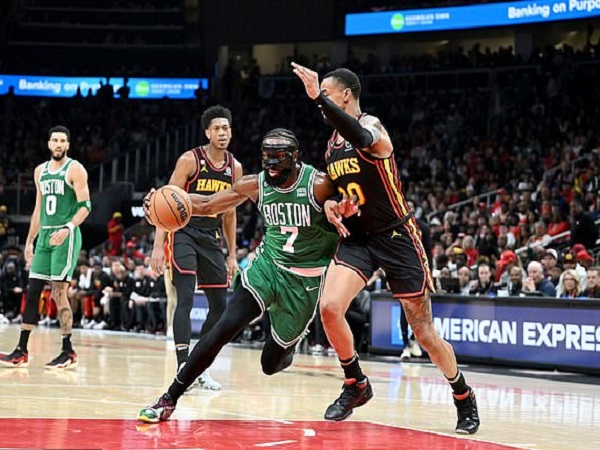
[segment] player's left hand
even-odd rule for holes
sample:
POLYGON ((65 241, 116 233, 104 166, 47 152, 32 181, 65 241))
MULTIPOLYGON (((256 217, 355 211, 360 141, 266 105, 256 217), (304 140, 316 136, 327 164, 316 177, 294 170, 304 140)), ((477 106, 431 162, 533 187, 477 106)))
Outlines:
POLYGON ((238 267, 237 259, 235 255, 229 255, 226 262, 227 268, 228 279, 230 283, 233 279, 233 278, 239 270, 239 265, 238 267))
POLYGON ((49 242, 50 245, 55 246, 60 246, 65 240, 68 236, 70 232, 71 231, 67 228, 62 228, 52 233, 49 242))
POLYGON ((361 211, 359 205, 358 197, 355 195, 349 198, 348 197, 344 197, 341 202, 338 203, 338 210, 341 215, 345 218, 355 215, 361 216, 361 211))
POLYGON ((304 84, 307 94, 310 98, 314 100, 319 96, 320 92, 320 87, 319 82, 318 73, 294 62, 292 62, 293 71, 301 80, 304 84))
POLYGON ((143 209, 146 221, 150 224, 150 225, 155 226, 150 217, 149 212, 150 202, 153 195, 155 194, 156 190, 155 188, 152 188, 148 194, 144 197, 143 202, 143 209))

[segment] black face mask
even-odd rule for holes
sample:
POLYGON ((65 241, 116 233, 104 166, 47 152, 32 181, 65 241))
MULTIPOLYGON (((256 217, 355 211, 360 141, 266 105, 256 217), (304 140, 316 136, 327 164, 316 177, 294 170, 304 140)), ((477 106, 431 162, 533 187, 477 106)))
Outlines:
POLYGON ((265 179, 268 184, 275 187, 279 187, 285 184, 290 178, 293 172, 295 163, 293 153, 296 149, 289 146, 273 145, 263 145, 262 152, 262 166, 265 172, 265 179), (279 171, 279 175, 276 177, 272 177, 267 170, 274 169, 279 171))

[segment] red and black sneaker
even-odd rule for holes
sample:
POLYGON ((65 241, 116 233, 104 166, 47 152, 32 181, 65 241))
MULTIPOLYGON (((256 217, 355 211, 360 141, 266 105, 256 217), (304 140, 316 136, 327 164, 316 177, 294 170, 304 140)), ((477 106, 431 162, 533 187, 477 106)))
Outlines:
POLYGON ((480 426, 480 420, 478 414, 477 402, 473 391, 469 389, 469 392, 462 398, 457 399, 454 395, 454 403, 457 409, 457 415, 458 419, 455 431, 460 434, 475 434, 480 426))
POLYGON ((368 379, 365 376, 365 379, 359 382, 355 381, 351 383, 345 382, 342 388, 343 389, 342 393, 334 403, 327 408, 324 418, 327 420, 340 421, 344 420, 352 414, 354 408, 361 406, 368 402, 373 396, 373 391, 368 379))
POLYGON ((44 366, 47 369, 53 369, 51 370, 60 369, 72 369, 78 367, 78 362, 77 355, 74 351, 68 352, 63 350, 58 356, 44 366))
POLYGON ((18 346, 11 354, 5 355, 0 356, 0 367, 19 368, 23 368, 28 367, 29 363, 28 351, 24 351, 18 346))

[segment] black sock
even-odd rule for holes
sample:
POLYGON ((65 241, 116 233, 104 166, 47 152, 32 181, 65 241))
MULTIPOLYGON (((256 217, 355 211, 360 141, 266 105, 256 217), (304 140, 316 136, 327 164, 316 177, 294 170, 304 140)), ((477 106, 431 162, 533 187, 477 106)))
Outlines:
POLYGON ((169 388, 167 392, 175 404, 178 400, 185 392, 185 388, 183 384, 176 378, 175 379, 169 388))
POLYGON ((74 351, 72 346, 71 339, 71 334, 67 334, 62 336, 63 340, 62 341, 62 350, 65 352, 71 353, 74 351))
POLYGON ((18 345, 18 348, 25 352, 28 352, 28 342, 30 334, 31 334, 31 330, 29 330, 21 329, 20 337, 18 345))
POLYGON ((188 359, 189 351, 189 346, 187 345, 176 345, 176 349, 177 365, 178 370, 181 368, 182 364, 186 363, 188 359))
POLYGON ((458 371, 454 378, 450 378, 446 377, 448 380, 451 387, 453 391, 453 394, 459 396, 463 395, 469 391, 470 391, 470 387, 466 383, 465 379, 462 372, 458 371))
POLYGON ((354 379, 359 382, 366 378, 361 369, 358 358, 358 356, 355 352, 355 355, 349 359, 345 360, 340 360, 341 366, 344 372, 344 376, 346 380, 354 379))

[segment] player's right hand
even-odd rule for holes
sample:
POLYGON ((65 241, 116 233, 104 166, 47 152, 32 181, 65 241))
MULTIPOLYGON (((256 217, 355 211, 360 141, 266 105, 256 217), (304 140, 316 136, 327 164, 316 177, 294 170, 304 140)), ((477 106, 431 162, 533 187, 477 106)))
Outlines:
POLYGON ((341 204, 334 200, 327 200, 324 205, 324 211, 329 222, 333 224, 337 231, 339 235, 345 238, 351 234, 342 222, 344 216, 340 212, 339 205, 341 204))
POLYGON ((33 260, 34 254, 34 248, 33 244, 30 244, 25 246, 25 257, 27 265, 28 266, 30 266, 33 260))
POLYGON ((153 222, 150 217, 149 211, 151 199, 154 194, 155 194, 156 190, 155 188, 152 188, 148 194, 144 197, 143 202, 143 209, 146 221, 153 226, 156 226, 153 222))
POLYGON ((166 260, 164 249, 162 246, 153 248, 150 260, 150 266, 154 271, 160 275, 164 272, 166 260))

